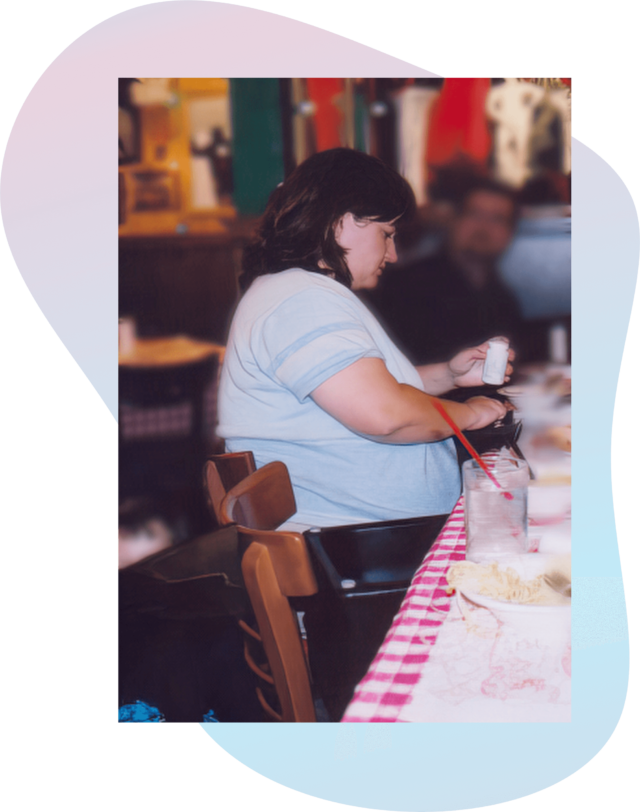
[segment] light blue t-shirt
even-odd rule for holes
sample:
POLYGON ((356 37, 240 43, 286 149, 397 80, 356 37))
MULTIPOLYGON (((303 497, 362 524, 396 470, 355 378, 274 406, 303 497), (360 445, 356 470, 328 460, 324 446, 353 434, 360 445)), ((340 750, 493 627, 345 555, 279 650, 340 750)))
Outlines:
POLYGON ((292 480, 298 508, 292 522, 321 527, 450 513, 460 493, 460 477, 453 440, 407 445, 379 443, 356 434, 317 406, 309 394, 325 380, 363 357, 381 358, 397 381, 424 390, 418 371, 391 341, 373 315, 351 290, 329 277, 295 268, 279 273, 256 278, 240 302, 233 320, 220 379, 218 435, 225 439, 228 451, 253 450, 258 467, 278 459, 286 464, 292 480))

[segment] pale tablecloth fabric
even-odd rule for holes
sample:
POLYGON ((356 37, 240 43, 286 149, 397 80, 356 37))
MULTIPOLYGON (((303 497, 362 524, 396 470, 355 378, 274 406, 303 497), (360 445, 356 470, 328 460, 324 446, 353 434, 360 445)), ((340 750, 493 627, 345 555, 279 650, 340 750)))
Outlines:
MULTIPOLYGON (((556 632, 552 620, 548 625, 548 635, 525 635, 522 630, 500 623, 487 609, 465 610, 465 620, 456 597, 447 596, 446 573, 451 563, 465 559, 464 501, 461 497, 436 541, 415 575, 398 614, 367 674, 357 687, 354 696, 343 717, 342 722, 391 722, 414 721, 447 722, 565 722, 570 721, 571 671, 570 631, 556 632)), ((570 522, 565 519, 530 527, 530 540, 548 553, 565 553, 570 547, 570 522)))

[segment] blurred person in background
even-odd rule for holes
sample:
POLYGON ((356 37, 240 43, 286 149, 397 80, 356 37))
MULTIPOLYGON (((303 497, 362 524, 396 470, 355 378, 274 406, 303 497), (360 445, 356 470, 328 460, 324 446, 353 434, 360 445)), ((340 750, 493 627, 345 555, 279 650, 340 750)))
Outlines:
POLYGON ((376 290, 366 291, 363 298, 374 311, 389 334, 413 363, 418 365, 443 361, 465 347, 480 343, 494 336, 505 335, 516 347, 523 322, 520 306, 515 296, 499 277, 497 263, 512 241, 518 219, 518 206, 515 194, 507 187, 486 178, 468 180, 454 202, 454 211, 448 222, 442 246, 431 256, 414 260, 403 266, 388 272, 376 290))

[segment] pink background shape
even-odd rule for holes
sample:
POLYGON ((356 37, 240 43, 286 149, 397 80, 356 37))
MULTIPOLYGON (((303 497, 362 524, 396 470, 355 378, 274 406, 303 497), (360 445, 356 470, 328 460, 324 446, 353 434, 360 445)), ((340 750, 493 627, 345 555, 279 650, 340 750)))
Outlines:
POLYGON ((4 224, 12 254, 30 290, 48 320, 112 412, 117 416, 117 152, 117 78, 127 76, 210 76, 233 77, 270 76, 434 76, 429 72, 327 31, 274 14, 241 7, 207 2, 168 2, 139 7, 110 18, 76 40, 47 69, 26 99, 11 133, 3 164, 0 191, 4 224))

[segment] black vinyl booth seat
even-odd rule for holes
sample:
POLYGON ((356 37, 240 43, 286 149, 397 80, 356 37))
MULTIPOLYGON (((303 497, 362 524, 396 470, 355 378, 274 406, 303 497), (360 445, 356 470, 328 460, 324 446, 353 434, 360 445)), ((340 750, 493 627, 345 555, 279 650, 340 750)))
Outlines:
POLYGON ((304 533, 314 561, 321 590, 333 590, 347 598, 366 593, 402 591, 406 590, 415 572, 428 552, 445 522, 448 515, 439 515, 400 520, 325 528, 313 528, 304 533))
POLYGON ((295 608, 304 612, 304 624, 308 638, 309 658, 316 691, 323 700, 332 721, 339 721, 359 681, 363 678, 380 647, 399 609, 413 576, 432 546, 447 519, 447 514, 409 519, 308 530, 304 535, 308 543, 319 588, 318 594, 309 598, 291 599, 295 608))

